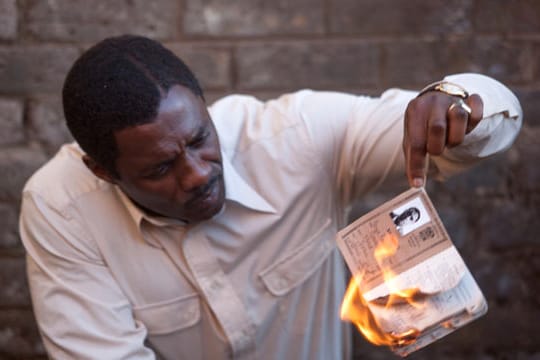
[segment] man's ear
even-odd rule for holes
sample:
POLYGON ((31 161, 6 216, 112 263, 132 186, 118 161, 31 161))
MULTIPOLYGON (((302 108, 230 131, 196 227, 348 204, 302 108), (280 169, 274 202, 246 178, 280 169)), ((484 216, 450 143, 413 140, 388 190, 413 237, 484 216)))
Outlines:
POLYGON ((83 155, 82 160, 89 170, 95 175, 99 178, 110 183, 115 184, 115 179, 110 173, 110 172, 93 160, 90 156, 87 155, 83 155))

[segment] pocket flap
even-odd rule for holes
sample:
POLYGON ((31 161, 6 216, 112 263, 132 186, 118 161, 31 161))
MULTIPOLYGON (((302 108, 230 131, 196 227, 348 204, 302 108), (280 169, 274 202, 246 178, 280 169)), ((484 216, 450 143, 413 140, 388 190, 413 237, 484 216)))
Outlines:
POLYGON ((308 240, 301 246, 295 249, 290 253, 259 273, 265 285, 272 294, 279 296, 284 295, 311 276, 325 260, 335 247, 334 239, 336 235, 332 233, 331 220, 327 219, 322 227, 308 240))
POLYGON ((200 319, 200 302, 197 294, 190 294, 190 295, 177 298, 168 301, 141 306, 133 308, 134 317, 145 325, 149 334, 153 335, 166 334, 195 325, 200 319))

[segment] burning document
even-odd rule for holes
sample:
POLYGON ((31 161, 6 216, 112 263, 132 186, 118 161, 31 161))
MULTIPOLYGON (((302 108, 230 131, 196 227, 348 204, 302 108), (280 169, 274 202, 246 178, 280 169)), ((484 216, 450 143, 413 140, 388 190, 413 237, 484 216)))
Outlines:
POLYGON ((390 346, 396 354, 404 356, 425 346, 486 313, 487 305, 482 293, 450 239, 441 221, 424 189, 410 189, 360 218, 337 234, 337 243, 353 276, 342 305, 341 318, 353 322, 367 339, 374 344, 390 346))

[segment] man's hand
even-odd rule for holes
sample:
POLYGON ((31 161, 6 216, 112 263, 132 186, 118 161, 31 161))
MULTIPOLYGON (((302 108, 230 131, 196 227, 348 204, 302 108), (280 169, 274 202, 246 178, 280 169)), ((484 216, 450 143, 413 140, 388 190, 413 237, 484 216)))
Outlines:
POLYGON ((406 172, 410 186, 419 187, 424 185, 427 168, 426 154, 437 156, 442 154, 445 148, 451 148, 462 143, 465 135, 474 129, 483 117, 483 102, 479 95, 473 94, 463 101, 471 110, 470 115, 465 108, 459 105, 460 98, 439 92, 431 91, 416 98, 409 103, 405 113, 405 124, 403 146, 406 163, 406 172))

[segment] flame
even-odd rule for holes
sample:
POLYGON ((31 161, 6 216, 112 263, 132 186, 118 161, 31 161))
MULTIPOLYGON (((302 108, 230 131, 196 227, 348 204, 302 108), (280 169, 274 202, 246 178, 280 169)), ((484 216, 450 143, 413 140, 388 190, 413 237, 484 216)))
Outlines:
MULTIPOLYGON (((355 324, 358 329, 367 340, 376 345, 399 346, 407 345, 413 343, 421 332, 413 328, 401 333, 385 332, 378 321, 373 315, 365 299, 360 290, 360 285, 362 284, 363 274, 358 274, 352 278, 350 282, 342 303, 340 316, 342 320, 349 321, 355 324)), ((382 272, 384 282, 389 289, 389 296, 384 298, 380 298, 373 302, 374 305, 383 305, 387 308, 401 304, 409 304, 415 307, 422 307, 420 300, 422 296, 418 288, 408 289, 398 289, 395 283, 395 275, 387 264, 389 259, 397 252, 399 245, 397 237, 391 233, 387 233, 383 238, 374 251, 374 256, 382 272)))
POLYGON ((398 238, 394 235, 388 232, 374 251, 375 258, 382 272, 384 281, 390 290, 388 298, 385 306, 389 307, 395 304, 407 303, 417 308, 421 308, 422 306, 417 300, 421 296, 419 288, 405 289, 399 289, 396 285, 394 280, 396 276, 388 265, 385 264, 385 259, 389 258, 397 252, 399 245, 398 238))

